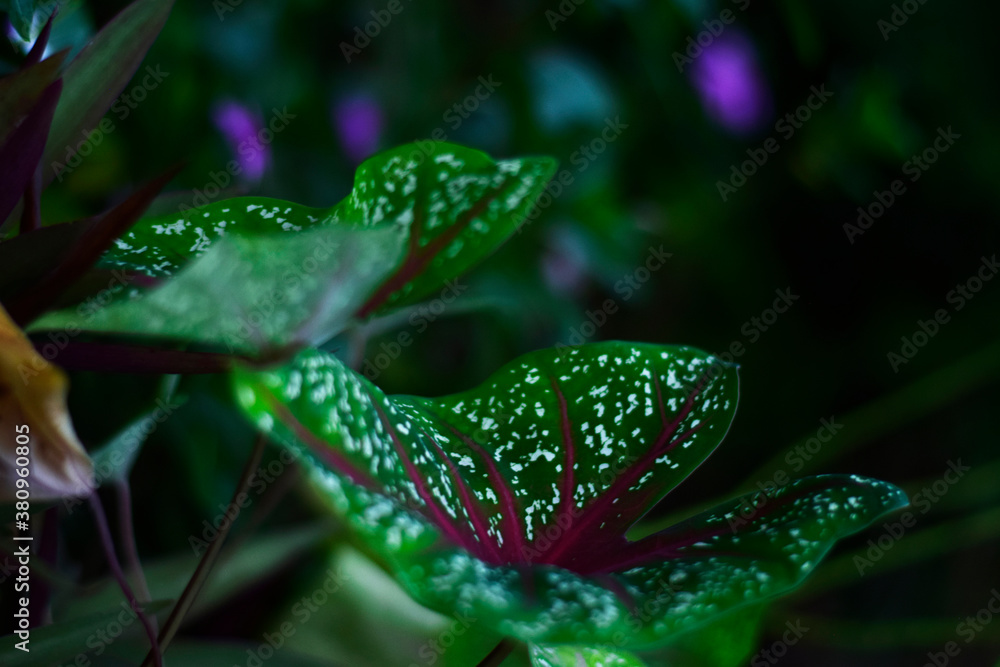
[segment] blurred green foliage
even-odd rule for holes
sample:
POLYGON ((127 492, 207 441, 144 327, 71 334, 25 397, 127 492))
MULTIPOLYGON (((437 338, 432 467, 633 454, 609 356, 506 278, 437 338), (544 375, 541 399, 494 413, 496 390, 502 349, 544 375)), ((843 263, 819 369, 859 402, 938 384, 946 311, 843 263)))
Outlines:
MULTIPOLYGON (((842 544, 842 564, 767 615, 767 645, 798 615, 814 627, 781 664, 916 665, 957 637, 956 622, 982 609, 997 581, 996 473, 1000 282, 989 282, 960 308, 947 297, 999 249, 995 64, 997 7, 980 3, 908 2, 898 31, 884 32, 896 4, 874 3, 585 1, 552 27, 560 2, 402 3, 403 9, 347 62, 342 51, 386 4, 222 1, 178 4, 126 94, 140 86, 146 65, 168 73, 138 101, 109 112, 114 130, 91 138, 93 152, 45 193, 42 211, 48 223, 96 213, 174 162, 187 164, 174 184, 184 202, 207 189, 235 155, 212 118, 219 105, 234 100, 265 122, 277 108, 295 116, 268 146, 271 161, 260 180, 230 179, 241 191, 327 207, 348 193, 356 160, 338 134, 336 109, 350 100, 369 100, 382 114, 376 149, 432 136, 439 127, 450 139, 500 156, 555 155, 572 180, 535 221, 474 273, 456 307, 435 319, 377 379, 385 391, 433 395, 470 387, 517 353, 568 341, 612 298, 617 308, 591 338, 692 344, 722 354, 739 342, 743 394, 739 414, 722 448, 658 512, 672 515, 785 473, 852 472, 890 480, 913 494, 942 477, 949 460, 962 459, 973 471, 917 517, 917 525, 861 577, 849 559, 882 531, 842 544), (702 106, 693 63, 679 73, 674 58, 728 8, 734 17, 720 36, 743 35, 755 55, 769 112, 757 129, 728 131, 702 106), (906 191, 852 244, 843 229, 899 178, 906 191), (845 426, 812 460, 786 458, 789 448, 832 416, 845 426), (717 186, 773 136, 780 147, 724 202, 717 186), (774 125, 823 84, 834 94, 786 140, 774 125), (948 126, 961 137, 914 182, 903 168, 948 126), (949 321, 895 371, 887 360, 941 308, 949 321), (622 284, 660 245, 673 256, 627 299, 622 284), (592 161, 582 153, 616 117, 626 126, 592 161), (785 288, 799 298, 770 325, 765 312, 785 288), (486 99, 470 103, 482 76, 500 83, 486 99)), ((194 397, 153 432, 132 473, 139 552, 150 563, 186 552, 188 539, 227 502, 253 438, 249 427, 225 404, 226 386, 216 377, 188 377, 181 387, 194 397)), ((366 583, 287 639, 292 648, 343 665, 432 664, 412 656, 448 622, 414 607, 346 544, 338 552, 366 583)), ((242 586, 185 629, 186 642, 226 639, 246 650, 281 625, 295 601, 314 589, 328 567, 329 549, 320 545, 264 572, 248 572, 242 586)), ((70 400, 81 438, 92 450, 154 404, 157 379, 75 373, 70 400)), ((266 536, 312 521, 322 513, 311 494, 284 474, 257 499, 235 530, 266 536)), ((68 2, 54 28, 52 48, 77 48, 125 2, 68 2)), ((81 563, 84 581, 104 576, 103 558, 91 540, 89 516, 75 511, 67 524, 66 560, 81 563)), ((435 664, 473 664, 496 642, 468 633, 435 664)), ((1000 625, 988 625, 962 648, 962 659, 984 662, 998 652, 1000 625)), ((0 44, 4 72, 17 64, 15 43, 0 44)), ((369 356, 398 333, 391 329, 368 343, 369 356)))

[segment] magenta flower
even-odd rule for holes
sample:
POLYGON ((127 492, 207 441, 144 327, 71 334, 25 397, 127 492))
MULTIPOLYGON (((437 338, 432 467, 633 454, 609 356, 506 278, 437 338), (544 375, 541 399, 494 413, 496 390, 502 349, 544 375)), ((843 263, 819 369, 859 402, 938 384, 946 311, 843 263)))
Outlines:
POLYGON ((226 138, 241 169, 240 175, 246 180, 257 181, 262 177, 270 162, 270 143, 274 135, 264 127, 258 116, 236 101, 226 101, 216 105, 212 112, 213 122, 226 138))
POLYGON ((749 39, 742 34, 730 30, 716 38, 693 63, 691 68, 692 80, 707 114, 716 122, 732 133, 743 134, 755 131, 768 121, 771 104, 766 82, 759 68, 755 51, 749 39))

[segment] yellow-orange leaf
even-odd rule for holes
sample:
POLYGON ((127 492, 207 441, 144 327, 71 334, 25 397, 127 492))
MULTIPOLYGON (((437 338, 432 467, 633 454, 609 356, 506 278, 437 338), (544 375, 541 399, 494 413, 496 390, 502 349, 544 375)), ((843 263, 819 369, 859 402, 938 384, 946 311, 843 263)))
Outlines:
POLYGON ((94 487, 92 462, 74 432, 66 405, 68 382, 64 373, 39 355, 22 331, 10 318, 0 304, 0 501, 13 500, 19 479, 26 479, 30 498, 38 500, 88 495, 94 487), (23 469, 27 458, 27 475, 23 469))

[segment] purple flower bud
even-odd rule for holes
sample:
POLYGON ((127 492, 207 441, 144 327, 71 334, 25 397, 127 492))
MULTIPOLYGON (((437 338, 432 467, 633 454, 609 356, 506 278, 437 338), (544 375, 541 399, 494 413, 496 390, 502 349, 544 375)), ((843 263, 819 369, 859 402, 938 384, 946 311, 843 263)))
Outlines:
POLYGON ((246 180, 257 181, 262 177, 270 161, 269 142, 264 141, 271 135, 262 133, 262 123, 257 115, 253 114, 248 108, 234 101, 227 101, 217 104, 212 113, 213 121, 226 138, 234 154, 242 169, 241 174, 246 180))
POLYGON ((370 96, 362 94, 345 98, 336 103, 333 112, 336 133, 345 153, 352 162, 359 163, 378 149, 383 127, 383 113, 376 101, 370 96))
POLYGON ((763 76, 760 71, 753 46, 747 37, 731 29, 714 40, 692 64, 691 72, 694 85, 709 116, 726 129, 735 134, 751 133, 767 122, 771 108, 769 92, 763 76))

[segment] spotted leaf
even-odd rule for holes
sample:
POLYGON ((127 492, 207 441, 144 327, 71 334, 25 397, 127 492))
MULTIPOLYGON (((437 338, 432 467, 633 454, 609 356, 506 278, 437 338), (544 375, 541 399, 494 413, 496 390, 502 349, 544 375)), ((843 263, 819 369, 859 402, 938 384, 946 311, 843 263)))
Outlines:
POLYGON ((80 306, 46 314, 29 328, 34 331, 51 329, 154 336, 185 342, 197 342, 226 348, 229 353, 271 356, 292 348, 323 343, 341 330, 370 292, 385 277, 385 262, 403 253, 403 238, 399 228, 357 229, 324 226, 293 235, 227 236, 162 284, 151 288, 118 288, 114 301, 106 305, 86 302, 80 306))
POLYGON ((739 516, 740 500, 635 543, 624 538, 627 529, 700 464, 722 440, 735 411, 738 390, 736 368, 696 349, 610 342, 566 350, 533 352, 503 368, 475 390, 436 399, 387 395, 327 354, 308 350, 283 369, 264 372, 238 370, 234 379, 240 402, 253 421, 310 461, 318 482, 362 539, 385 558, 397 580, 419 601, 438 611, 469 613, 497 632, 535 643, 613 643, 627 650, 657 645, 733 609, 760 602, 795 587, 838 538, 859 530, 906 500, 895 487, 864 478, 818 477, 782 489, 752 517, 739 516))
POLYGON ((591 646, 574 646, 570 645, 550 646, 542 646, 533 644, 529 648, 532 667, 646 667, 646 663, 635 656, 627 653, 591 646))
POLYGON ((329 209, 310 208, 279 200, 255 197, 228 199, 195 209, 182 205, 177 212, 142 219, 104 258, 105 266, 138 271, 157 278, 172 275, 188 262, 208 250, 221 237, 234 231, 245 233, 297 232, 316 226, 340 226, 351 228, 397 226, 406 232, 406 252, 400 257, 386 257, 386 276, 359 305, 356 315, 364 317, 388 306, 411 303, 440 288, 444 281, 455 277, 483 259, 515 231, 555 170, 554 160, 542 157, 493 161, 484 153, 452 144, 405 145, 370 158, 358 168, 352 193, 344 200, 329 209))

